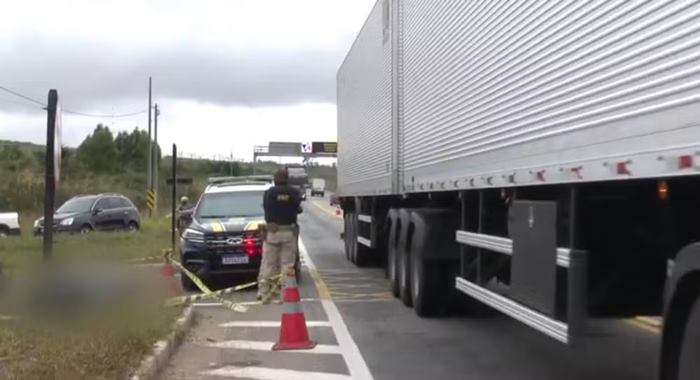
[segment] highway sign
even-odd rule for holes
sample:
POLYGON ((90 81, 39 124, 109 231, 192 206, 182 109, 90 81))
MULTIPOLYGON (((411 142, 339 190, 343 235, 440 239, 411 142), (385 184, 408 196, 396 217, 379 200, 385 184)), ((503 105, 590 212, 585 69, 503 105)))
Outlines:
POLYGON ((338 154, 337 153, 337 142, 312 142, 312 153, 338 154))
POLYGON ((304 142, 300 144, 301 152, 303 154, 308 154, 313 152, 312 148, 312 144, 309 142, 304 142))
POLYGON ((264 153, 272 155, 286 156, 290 155, 294 156, 295 155, 299 155, 300 151, 300 144, 297 142, 270 142, 268 146, 268 151, 264 153))

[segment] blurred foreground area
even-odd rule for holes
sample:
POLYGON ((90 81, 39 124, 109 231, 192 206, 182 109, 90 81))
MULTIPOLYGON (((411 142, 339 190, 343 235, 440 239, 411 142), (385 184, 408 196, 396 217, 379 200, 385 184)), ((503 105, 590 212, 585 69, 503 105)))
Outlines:
MULTIPOLYGON (((60 235, 56 237, 53 261, 47 264, 41 261, 42 239, 29 236, 0 240, 0 261, 3 265, 3 273, 0 278, 0 379, 124 379, 150 351, 154 343, 166 335, 182 309, 162 307, 165 298, 173 296, 175 278, 161 277, 159 265, 132 264, 131 259, 161 255, 164 248, 168 247, 170 238, 169 219, 146 221, 141 230, 134 233, 95 233, 87 235, 60 235)), ((163 262, 156 258, 151 263, 163 262)))

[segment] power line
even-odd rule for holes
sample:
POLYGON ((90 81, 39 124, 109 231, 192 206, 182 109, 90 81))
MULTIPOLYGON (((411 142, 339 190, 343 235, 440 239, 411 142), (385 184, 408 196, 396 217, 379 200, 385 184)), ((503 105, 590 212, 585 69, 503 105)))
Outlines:
POLYGON ((46 104, 42 102, 25 95, 22 94, 7 88, 0 85, 0 90, 6 91, 7 92, 13 95, 37 104, 43 107, 46 107, 46 104))
POLYGON ((61 108, 63 113, 75 115, 87 117, 106 118, 121 118, 133 116, 145 113, 147 112, 147 109, 142 110, 130 113, 109 115, 107 114, 91 114, 74 111, 69 110, 61 108))
MULTIPOLYGON (((85 117, 106 118, 121 118, 133 116, 137 115, 142 114, 148 111, 147 109, 129 113, 121 114, 97 114, 85 113, 68 109, 62 108, 62 112, 68 114, 76 115, 85 117)), ((0 89, 8 93, 23 99, 39 105, 43 108, 45 108, 46 104, 40 101, 5 87, 0 85, 0 89)))

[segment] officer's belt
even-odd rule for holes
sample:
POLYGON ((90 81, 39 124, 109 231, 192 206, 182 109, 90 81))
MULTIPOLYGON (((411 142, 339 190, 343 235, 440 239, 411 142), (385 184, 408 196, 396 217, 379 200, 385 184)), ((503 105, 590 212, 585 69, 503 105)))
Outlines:
POLYGON ((267 223, 266 228, 269 232, 288 231, 293 231, 297 228, 295 224, 289 224, 283 225, 275 223, 267 223))

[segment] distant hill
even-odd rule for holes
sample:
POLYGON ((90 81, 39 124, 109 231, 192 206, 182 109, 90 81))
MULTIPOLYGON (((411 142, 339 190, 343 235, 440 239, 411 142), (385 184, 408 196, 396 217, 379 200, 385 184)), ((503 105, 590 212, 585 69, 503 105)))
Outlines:
POLYGON ((15 146, 20 148, 21 149, 29 151, 38 151, 42 150, 46 147, 45 146, 27 142, 14 141, 8 140, 1 140, 0 138, 0 148, 7 146, 15 146))

